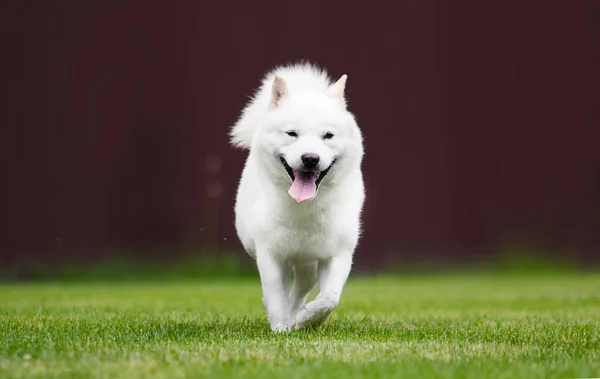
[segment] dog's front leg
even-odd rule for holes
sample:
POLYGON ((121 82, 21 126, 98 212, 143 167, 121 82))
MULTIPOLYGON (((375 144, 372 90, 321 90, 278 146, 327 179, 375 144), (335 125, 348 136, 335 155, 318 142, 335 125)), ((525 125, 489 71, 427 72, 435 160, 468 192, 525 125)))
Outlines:
POLYGON ((271 328, 274 332, 280 332, 290 330, 288 319, 287 289, 286 282, 288 269, 284 262, 271 255, 270 250, 257 251, 257 264, 261 281, 263 296, 263 300, 267 313, 271 328))
POLYGON ((319 262, 319 279, 320 291, 315 300, 309 303, 301 310, 296 318, 296 323, 295 328, 300 329, 306 327, 315 327, 321 325, 338 305, 341 295, 344 286, 351 270, 352 262, 352 256, 349 254, 335 257, 328 260, 319 262))

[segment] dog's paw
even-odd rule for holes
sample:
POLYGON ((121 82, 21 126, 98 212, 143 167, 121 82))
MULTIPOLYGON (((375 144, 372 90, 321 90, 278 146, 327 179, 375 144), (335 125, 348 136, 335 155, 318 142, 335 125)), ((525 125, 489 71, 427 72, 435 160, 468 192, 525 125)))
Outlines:
POLYGON ((322 325, 337 306, 337 300, 326 297, 318 297, 315 300, 307 304, 298 314, 296 318, 295 329, 314 328, 322 325))
POLYGON ((285 333, 291 331, 292 327, 289 325, 282 323, 274 323, 276 324, 271 324, 271 328, 274 333, 285 333))

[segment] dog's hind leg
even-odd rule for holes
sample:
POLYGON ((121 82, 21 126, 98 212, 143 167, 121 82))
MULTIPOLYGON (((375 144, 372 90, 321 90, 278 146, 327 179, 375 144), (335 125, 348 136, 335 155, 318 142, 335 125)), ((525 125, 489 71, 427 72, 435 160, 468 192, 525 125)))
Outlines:
POLYGON ((316 327, 321 325, 338 305, 341 295, 344 286, 351 270, 352 263, 352 259, 351 255, 343 255, 332 258, 328 260, 319 262, 319 279, 320 291, 316 298, 305 306, 297 315, 295 328, 298 329, 306 327, 316 327))
POLYGON ((294 279, 294 283, 291 291, 289 295, 289 325, 292 326, 296 323, 296 317, 298 313, 305 305, 308 296, 316 284, 318 279, 317 262, 303 263, 297 263, 293 265, 294 279))

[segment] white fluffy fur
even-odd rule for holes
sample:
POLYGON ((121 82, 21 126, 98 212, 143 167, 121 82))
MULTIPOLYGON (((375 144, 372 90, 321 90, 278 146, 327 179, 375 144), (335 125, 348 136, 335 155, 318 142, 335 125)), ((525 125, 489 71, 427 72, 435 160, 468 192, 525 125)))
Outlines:
POLYGON ((362 136, 353 116, 346 108, 344 96, 345 76, 333 85, 324 71, 307 64, 276 68, 265 77, 260 88, 244 110, 231 132, 232 145, 250 150, 239 185, 235 209, 237 233, 247 252, 256 259, 262 285, 263 298, 272 330, 283 331, 321 325, 337 305, 352 265, 352 258, 360 235, 360 216, 365 196, 361 168, 363 152, 362 136), (281 161, 282 156, 294 170, 301 169, 302 163, 300 156, 307 153, 317 154, 320 158, 318 170, 323 171, 335 162, 320 184, 316 197, 298 204, 287 193, 292 182, 281 161), (320 290, 316 298, 306 305, 307 297, 318 281, 320 290), (281 78, 277 93, 282 95, 273 97, 273 86, 276 77, 281 78), (334 134, 333 139, 322 138, 328 132, 334 134), (293 273, 294 281, 291 291, 288 284, 293 273), (297 138, 286 134, 292 130, 297 133, 297 138))

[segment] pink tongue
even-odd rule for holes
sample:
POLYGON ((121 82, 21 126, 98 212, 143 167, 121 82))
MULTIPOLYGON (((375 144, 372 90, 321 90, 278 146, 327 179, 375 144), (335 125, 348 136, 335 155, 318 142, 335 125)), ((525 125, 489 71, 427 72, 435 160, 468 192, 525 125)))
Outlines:
POLYGON ((288 192, 291 197, 299 203, 306 200, 310 199, 314 197, 316 193, 316 183, 317 177, 316 173, 305 173, 294 171, 295 178, 288 192))

